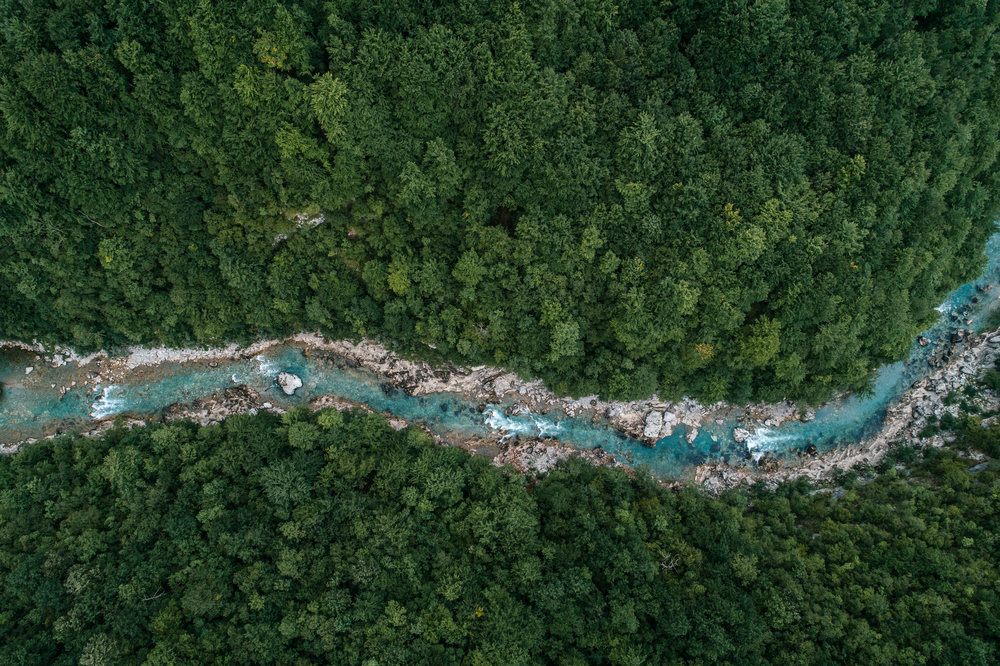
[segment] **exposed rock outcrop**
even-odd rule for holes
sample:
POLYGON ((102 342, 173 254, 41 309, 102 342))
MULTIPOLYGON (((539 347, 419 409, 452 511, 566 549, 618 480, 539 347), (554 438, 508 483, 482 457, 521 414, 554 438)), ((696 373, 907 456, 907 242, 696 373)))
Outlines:
POLYGON ((643 433, 644 438, 647 442, 655 444, 663 425, 663 413, 658 411, 652 411, 646 416, 645 423, 645 427, 643 433))

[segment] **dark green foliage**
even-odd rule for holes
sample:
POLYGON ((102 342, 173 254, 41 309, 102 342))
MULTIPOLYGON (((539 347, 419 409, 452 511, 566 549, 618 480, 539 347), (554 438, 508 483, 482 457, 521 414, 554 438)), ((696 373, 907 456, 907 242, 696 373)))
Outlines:
POLYGON ((982 385, 996 392, 1000 392, 1000 370, 994 369, 990 369, 985 374, 982 380, 982 385))
POLYGON ((1000 199, 1000 78, 996 70, 998 0, 632 2, 424 2, 180 0, 163 3, 5 0, 0 54, 0 337, 68 343, 83 348, 130 342, 185 344, 318 329, 331 336, 378 335, 410 353, 432 343, 442 356, 464 363, 495 363, 544 379, 556 392, 624 398, 691 395, 703 401, 798 398, 818 402, 837 389, 866 390, 874 367, 905 357, 913 336, 933 321, 942 295, 978 273, 1000 199), (321 213, 326 222, 297 231, 292 217, 321 213))
POLYGON ((977 414, 981 412, 981 409, 976 403, 965 400, 961 400, 959 404, 961 410, 969 414, 977 414))
POLYGON ((940 432, 940 427, 934 424, 928 423, 918 433, 919 437, 924 439, 932 437, 940 432))
POLYGON ((896 460, 914 460, 917 482, 900 480, 894 468, 862 485, 871 468, 852 471, 843 496, 812 492, 805 480, 770 491, 760 486, 710 499, 694 490, 663 491, 649 478, 572 461, 526 488, 525 480, 454 448, 440 448, 416 428, 395 432, 376 414, 296 411, 280 420, 268 414, 234 417, 213 428, 181 423, 107 432, 100 440, 67 436, 26 446, 0 463, 0 664, 338 664, 586 665, 667 664, 993 664, 999 637, 996 503, 1000 485, 988 470, 975 479, 955 452, 895 449, 896 460))

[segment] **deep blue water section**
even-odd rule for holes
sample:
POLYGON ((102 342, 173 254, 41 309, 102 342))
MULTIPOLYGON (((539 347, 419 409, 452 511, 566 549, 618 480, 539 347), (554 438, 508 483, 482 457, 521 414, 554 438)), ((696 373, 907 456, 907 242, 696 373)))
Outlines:
POLYGON ((87 369, 71 364, 52 369, 30 352, 0 349, 0 383, 4 388, 0 406, 0 444, 62 431, 89 429, 91 420, 121 414, 150 418, 162 413, 169 405, 220 394, 228 387, 243 383, 262 393, 262 400, 283 408, 305 404, 319 395, 330 395, 364 403, 376 410, 425 424, 442 435, 463 438, 505 432, 507 437, 551 436, 580 449, 600 447, 630 463, 647 466, 661 476, 681 476, 699 462, 740 459, 753 455, 789 456, 811 444, 822 450, 857 442, 876 433, 887 407, 917 380, 932 372, 926 361, 944 350, 948 338, 958 327, 980 329, 998 303, 1000 275, 1000 234, 993 236, 987 246, 988 265, 981 278, 952 292, 940 307, 941 321, 924 334, 933 342, 922 348, 915 340, 910 360, 881 368, 871 397, 852 397, 817 411, 815 420, 805 423, 795 421, 775 428, 759 428, 745 444, 736 444, 731 434, 742 411, 733 409, 720 423, 704 424, 693 443, 686 442, 687 429, 681 426, 651 449, 613 430, 602 416, 588 409, 572 418, 555 408, 545 414, 518 411, 516 400, 492 406, 480 414, 476 403, 451 393, 412 397, 397 389, 384 388, 383 380, 365 369, 354 368, 338 357, 313 350, 308 355, 296 344, 280 345, 250 359, 220 360, 214 369, 205 362, 169 363, 138 369, 122 382, 83 386, 87 369), (285 396, 273 382, 281 370, 300 375, 304 383, 294 396, 285 396), (78 384, 62 396, 58 388, 74 381, 78 384), (31 374, 24 373, 26 365, 35 367, 31 374))

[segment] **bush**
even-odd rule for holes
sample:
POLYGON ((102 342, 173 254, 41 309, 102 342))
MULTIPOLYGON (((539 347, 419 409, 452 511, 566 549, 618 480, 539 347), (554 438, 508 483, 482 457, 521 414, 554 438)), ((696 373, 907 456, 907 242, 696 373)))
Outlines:
POLYGON ((931 423, 927 423, 921 430, 918 435, 920 438, 924 439, 932 437, 939 433, 941 429, 935 425, 931 423))
MULTIPOLYGON (((983 386, 996 392, 1000 393, 1000 370, 992 369, 985 373, 982 382, 983 386)), ((1000 362, 1000 358, 998 358, 998 362, 1000 362)))

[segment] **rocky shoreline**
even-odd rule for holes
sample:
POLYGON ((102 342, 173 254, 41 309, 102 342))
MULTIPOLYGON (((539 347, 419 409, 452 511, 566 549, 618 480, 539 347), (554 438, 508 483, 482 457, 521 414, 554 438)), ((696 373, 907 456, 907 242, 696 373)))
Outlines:
MULTIPOLYGON (((440 445, 461 447, 474 455, 490 457, 496 466, 510 465, 516 472, 530 478, 547 472, 560 462, 570 457, 582 457, 593 464, 623 468, 632 476, 632 469, 601 449, 589 450, 577 450, 551 438, 534 439, 522 441, 518 438, 509 442, 492 439, 452 439, 433 432, 423 424, 416 424, 440 445)), ((231 416, 244 413, 255 414, 265 410, 275 414, 283 414, 286 410, 262 400, 258 391, 241 384, 225 389, 222 395, 214 395, 187 403, 175 403, 169 406, 158 420, 164 423, 189 419, 203 426, 212 426, 231 416)), ((375 412, 367 404, 320 395, 309 402, 308 408, 314 411, 330 407, 339 411, 358 409, 371 413, 375 412)), ((101 420, 91 429, 80 434, 89 437, 99 435, 117 423, 126 428, 147 426, 148 420, 121 416, 101 420)), ((383 412, 390 427, 400 430, 410 425, 407 421, 383 412)), ((32 443, 38 440, 32 439, 7 447, 0 447, 0 453, 12 454, 24 443, 32 443)), ((44 438, 50 439, 60 435, 54 434, 44 438)))
MULTIPOLYGON (((321 353, 335 357, 352 367, 362 367, 377 374, 387 388, 398 388, 412 396, 452 391, 483 405, 514 401, 516 409, 543 413, 556 408, 571 417, 591 415, 593 421, 606 419, 610 426, 649 445, 683 427, 689 444, 707 422, 722 423, 721 415, 731 415, 739 409, 725 403, 704 406, 691 399, 668 403, 654 398, 633 402, 605 401, 593 395, 577 399, 557 397, 538 380, 524 381, 508 370, 487 366, 462 368, 448 363, 436 366, 427 362, 407 360, 375 341, 328 341, 316 334, 304 333, 282 340, 265 340, 245 347, 234 344, 214 349, 157 349, 134 347, 114 356, 101 352, 82 357, 63 347, 47 353, 41 346, 0 342, 0 346, 10 346, 36 353, 36 363, 47 363, 55 368, 67 363, 93 367, 83 384, 115 382, 164 362, 212 364, 224 359, 247 359, 284 342, 301 346, 303 354, 321 353)), ((955 413, 958 406, 942 404, 944 396, 985 373, 1000 354, 1000 335, 991 332, 971 338, 968 333, 952 337, 950 348, 931 362, 940 365, 930 377, 917 383, 887 412, 880 434, 862 443, 825 452, 811 453, 791 462, 765 458, 732 464, 705 464, 695 468, 694 481, 713 491, 760 481, 773 484, 801 477, 820 480, 861 463, 876 464, 895 441, 919 441, 917 434, 931 414, 955 413)), ((587 456, 597 463, 629 467, 604 451, 580 451, 546 438, 506 442, 502 432, 486 440, 455 441, 436 435, 436 440, 474 450, 490 450, 498 464, 509 463, 519 470, 545 471, 547 463, 573 454, 587 456)), ((170 406, 162 419, 191 418, 205 426, 231 415, 265 409, 281 412, 248 387, 239 385, 226 389, 223 395, 170 406)), ((751 404, 743 408, 734 434, 737 441, 745 440, 755 427, 775 427, 791 419, 810 420, 815 414, 788 401, 771 405, 751 404)), ((321 396, 311 400, 311 408, 370 408, 358 403, 321 396)), ((280 384, 287 394, 302 384, 293 374, 280 384)), ((91 436, 112 425, 114 417, 97 422, 86 434, 91 436)), ((984 391, 983 407, 997 403, 997 395, 984 391)), ((407 422, 387 414, 393 427, 404 428, 407 422)), ((142 425, 142 420, 125 418, 125 424, 142 425)), ((940 445, 940 435, 928 443, 940 445)), ((17 444, 4 448, 8 452, 17 449, 17 444)))
MULTIPOLYGON (((929 422, 928 418, 939 419, 946 414, 958 416, 961 401, 956 400, 946 405, 948 396, 956 394, 967 386, 977 384, 995 364, 1000 355, 1000 331, 990 331, 975 335, 967 329, 951 336, 945 358, 931 361, 937 369, 926 378, 918 381, 887 410, 878 434, 856 445, 805 455, 797 464, 785 465, 782 461, 765 459, 740 465, 703 464, 695 469, 694 481, 710 490, 717 491, 762 481, 772 486, 800 478, 818 481, 828 480, 840 471, 847 471, 860 464, 877 465, 894 445, 942 446, 954 437, 940 433, 921 438, 920 433, 929 422)), ((1000 394, 988 388, 977 387, 976 396, 967 398, 983 412, 1000 409, 1000 394)))

